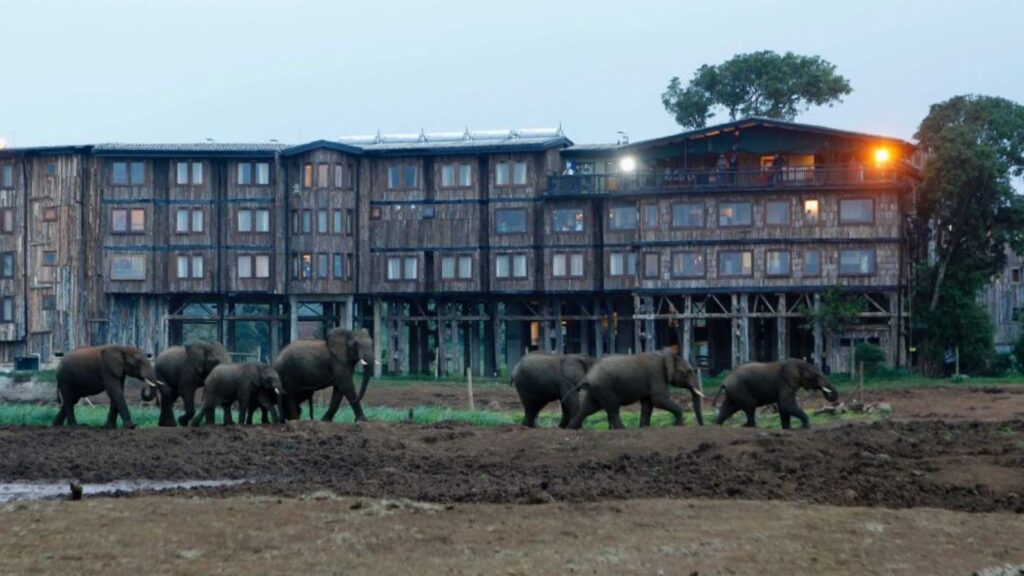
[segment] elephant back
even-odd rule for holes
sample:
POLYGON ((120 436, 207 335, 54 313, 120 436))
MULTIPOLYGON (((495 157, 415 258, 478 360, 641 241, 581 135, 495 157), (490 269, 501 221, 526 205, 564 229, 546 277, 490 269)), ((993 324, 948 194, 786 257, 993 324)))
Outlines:
POLYGON ((272 366, 278 373, 284 387, 288 391, 307 389, 319 389, 330 385, 332 372, 331 367, 331 358, 325 342, 321 340, 300 340, 291 343, 283 349, 272 366))
POLYGON ((177 368, 185 362, 186 358, 186 352, 184 346, 171 346, 159 354, 154 362, 154 368, 157 375, 158 379, 172 386, 176 386, 179 375, 177 368))

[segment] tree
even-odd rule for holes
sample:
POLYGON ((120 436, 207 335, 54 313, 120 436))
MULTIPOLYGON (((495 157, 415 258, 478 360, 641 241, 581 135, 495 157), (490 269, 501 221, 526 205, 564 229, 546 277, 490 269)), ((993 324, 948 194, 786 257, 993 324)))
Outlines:
POLYGON ((673 77, 661 98, 666 109, 682 127, 702 128, 719 108, 727 111, 731 120, 747 116, 760 116, 791 121, 801 112, 813 106, 830 105, 853 91, 848 80, 835 72, 836 67, 818 56, 802 56, 790 52, 780 55, 770 50, 737 55, 718 65, 702 65, 684 89, 678 77, 673 77))
POLYGON ((827 334, 834 337, 848 330, 856 321, 863 308, 863 302, 839 286, 833 286, 825 290, 822 295, 820 305, 817 310, 807 306, 801 307, 800 314, 808 320, 803 327, 810 329, 816 324, 820 324, 827 334))
POLYGON ((1024 106, 1003 98, 967 94, 932 106, 915 135, 928 155, 919 192, 918 216, 929 225, 918 228, 925 237, 918 239, 917 246, 934 246, 934 264, 922 267, 917 271, 914 307, 917 317, 915 325, 928 361, 938 364, 943 347, 961 346, 961 361, 964 365, 963 339, 974 341, 980 336, 975 330, 988 330, 987 341, 974 343, 991 346, 991 321, 986 327, 978 324, 975 296, 1005 265, 1007 247, 1020 251, 1024 248, 1024 199, 1015 193, 1010 178, 1024 174, 1024 106))

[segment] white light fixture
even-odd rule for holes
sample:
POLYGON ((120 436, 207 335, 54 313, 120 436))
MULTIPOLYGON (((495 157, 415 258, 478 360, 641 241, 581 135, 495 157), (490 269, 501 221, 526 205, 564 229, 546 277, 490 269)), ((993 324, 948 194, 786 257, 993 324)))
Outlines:
POLYGON ((635 158, 631 156, 625 156, 620 159, 620 170, 624 172, 634 172, 637 167, 637 163, 635 158))

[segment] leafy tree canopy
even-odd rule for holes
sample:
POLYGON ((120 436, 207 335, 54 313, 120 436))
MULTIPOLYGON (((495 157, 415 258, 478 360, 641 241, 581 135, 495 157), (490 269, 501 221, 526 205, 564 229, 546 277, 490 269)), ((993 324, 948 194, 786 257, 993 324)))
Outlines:
POLYGON ((831 105, 852 92, 849 81, 837 73, 834 65, 818 56, 803 56, 790 52, 780 55, 772 51, 761 51, 734 56, 720 65, 701 65, 685 88, 678 77, 673 77, 662 96, 662 101, 667 111, 684 127, 701 128, 720 110, 727 111, 731 120, 747 116, 760 116, 791 121, 801 112, 813 106, 831 105))

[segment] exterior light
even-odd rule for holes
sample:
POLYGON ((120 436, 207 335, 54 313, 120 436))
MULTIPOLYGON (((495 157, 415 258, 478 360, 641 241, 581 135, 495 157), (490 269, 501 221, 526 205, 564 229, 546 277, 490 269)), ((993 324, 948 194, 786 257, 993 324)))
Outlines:
POLYGON ((874 153, 874 159, 877 164, 882 164, 887 163, 890 159, 890 151, 886 148, 877 148, 874 153))
POLYGON ((637 167, 637 163, 635 158, 631 156, 626 156, 621 158, 620 163, 620 169, 624 172, 634 172, 637 167))

